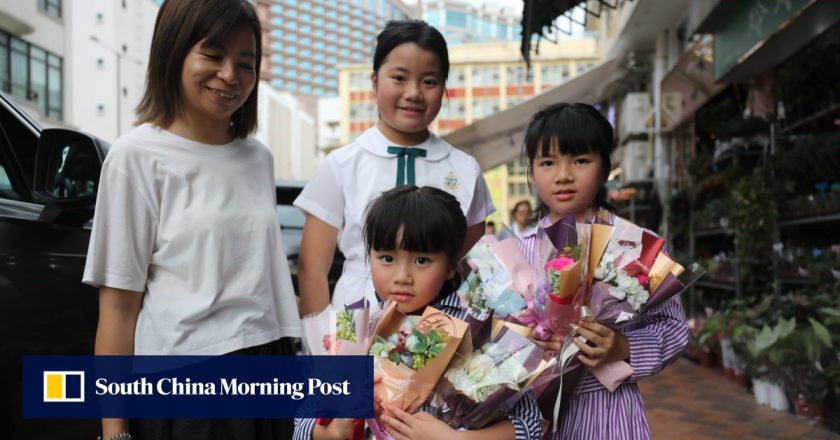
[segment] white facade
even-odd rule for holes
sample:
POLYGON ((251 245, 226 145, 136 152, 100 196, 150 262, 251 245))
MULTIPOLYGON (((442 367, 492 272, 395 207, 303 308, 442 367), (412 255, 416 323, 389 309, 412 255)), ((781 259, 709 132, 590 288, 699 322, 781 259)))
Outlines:
POLYGON ((321 152, 334 148, 340 145, 341 141, 341 131, 340 127, 341 111, 341 101, 340 97, 326 97, 318 99, 318 112, 317 116, 318 122, 318 147, 321 152))
POLYGON ((274 157, 275 179, 280 180, 308 180, 312 175, 317 165, 316 130, 315 118, 304 110, 300 101, 293 94, 273 89, 266 81, 261 81, 259 86, 258 117, 258 127, 254 137, 270 148, 274 157))
MULTIPOLYGON (((72 79, 72 74, 66 66, 66 60, 72 57, 72 49, 67 37, 71 28, 68 24, 73 14, 65 7, 59 16, 51 15, 39 9, 38 4, 35 0, 1 0, 0 5, 0 32, 11 38, 45 51, 50 55, 62 58, 63 67, 60 93, 52 98, 60 108, 61 117, 47 117, 34 96, 27 97, 20 93, 10 92, 5 86, 16 82, 14 78, 2 88, 14 99, 25 108, 30 115, 46 127, 65 126, 71 120, 72 110, 67 103, 72 101, 74 95, 67 85, 72 79)), ((15 57, 11 57, 11 69, 18 68, 15 57)), ((27 76, 24 82, 28 81, 33 85, 36 80, 27 76)), ((27 58, 23 63, 28 63, 32 60, 27 58)), ((64 0, 65 5, 71 0, 64 0)))
POLYGON ((111 141, 132 129, 136 117, 135 108, 143 95, 148 56, 155 20, 159 6, 152 0, 65 0, 65 7, 72 12, 72 31, 71 41, 74 53, 67 64, 67 70, 72 72, 73 80, 65 83, 73 91, 72 110, 72 123, 80 129, 111 141))

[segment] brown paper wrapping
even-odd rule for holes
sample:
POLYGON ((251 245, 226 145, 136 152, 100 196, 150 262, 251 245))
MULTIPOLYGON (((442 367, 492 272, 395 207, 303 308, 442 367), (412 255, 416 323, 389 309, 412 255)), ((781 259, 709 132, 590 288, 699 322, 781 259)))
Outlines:
MULTIPOLYGON (((466 322, 448 315, 432 307, 427 307, 417 323, 418 329, 438 328, 446 332, 449 338, 443 351, 420 370, 415 371, 402 364, 398 365, 386 358, 375 358, 374 372, 382 377, 382 381, 374 386, 374 395, 382 397, 382 406, 395 405, 404 410, 416 402, 424 402, 428 397, 456 353, 467 354, 473 350, 469 338, 463 338, 469 326, 466 322)), ((396 309, 397 303, 391 303, 375 327, 374 335, 385 338, 398 331, 403 319, 412 319, 413 317, 404 315, 396 309)))

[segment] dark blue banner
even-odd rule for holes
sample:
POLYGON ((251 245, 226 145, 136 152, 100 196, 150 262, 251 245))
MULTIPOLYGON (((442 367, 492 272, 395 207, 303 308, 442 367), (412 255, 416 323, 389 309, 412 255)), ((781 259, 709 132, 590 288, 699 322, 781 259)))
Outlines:
POLYGON ((23 417, 28 418, 288 418, 296 417, 365 418, 373 417, 373 372, 372 357, 366 356, 35 356, 25 356, 23 360, 23 417))

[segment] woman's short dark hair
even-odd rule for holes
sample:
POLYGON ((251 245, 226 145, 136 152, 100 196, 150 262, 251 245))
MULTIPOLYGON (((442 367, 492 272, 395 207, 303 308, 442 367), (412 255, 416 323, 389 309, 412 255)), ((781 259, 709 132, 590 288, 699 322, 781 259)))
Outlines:
POLYGON ((526 199, 522 200, 521 200, 514 204, 513 208, 511 210, 511 216, 514 217, 516 213, 520 206, 526 205, 531 212, 532 208, 532 205, 530 201, 526 199))
MULTIPOLYGON (((594 106, 582 103, 564 103, 560 102, 543 108, 533 116, 526 130, 523 148, 528 160, 528 175, 532 176, 534 160, 538 155, 548 155, 555 145, 563 155, 577 155, 594 153, 600 155, 602 180, 605 184, 612 166, 610 157, 615 148, 614 132, 609 122, 594 106)), ((598 206, 608 208, 606 187, 602 185, 597 194, 595 202, 598 206)), ((544 214, 547 209, 541 200, 537 211, 544 214)))
POLYGON ((379 34, 373 60, 373 70, 376 74, 390 52, 395 48, 405 43, 413 43, 426 50, 436 54, 440 62, 441 71, 444 82, 448 77, 450 65, 446 40, 438 30, 424 21, 420 20, 392 20, 387 23, 385 27, 379 34))
MULTIPOLYGON (((455 267, 459 261, 466 236, 467 222, 457 199, 449 193, 433 187, 418 187, 414 185, 403 185, 385 192, 371 203, 367 209, 363 232, 368 256, 372 250, 381 251, 391 251, 397 249, 421 253, 444 253, 450 266, 455 267)), ((457 275, 450 283, 445 283, 437 298, 452 292, 458 286, 460 279, 457 275)))
POLYGON ((231 130, 235 137, 244 138, 256 129, 259 74, 261 62, 261 26, 256 11, 248 0, 167 0, 161 6, 157 16, 151 46, 144 94, 137 108, 137 123, 152 123, 164 127, 170 126, 183 111, 183 94, 181 78, 185 59, 194 45, 203 40, 205 45, 219 45, 231 30, 239 26, 248 26, 253 32, 256 44, 256 69, 257 79, 249 97, 243 105, 233 113, 231 130))

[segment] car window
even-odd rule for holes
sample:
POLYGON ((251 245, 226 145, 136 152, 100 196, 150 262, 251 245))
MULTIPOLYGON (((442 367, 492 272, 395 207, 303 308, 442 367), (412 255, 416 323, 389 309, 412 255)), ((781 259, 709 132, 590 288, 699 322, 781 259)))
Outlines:
POLYGON ((16 193, 12 187, 11 182, 3 162, 2 156, 0 156, 0 198, 10 199, 17 200, 21 200, 21 197, 16 193))
POLYGON ((0 107, 0 134, 3 138, 1 143, 8 143, 14 156, 17 161, 26 183, 31 189, 35 165, 35 152, 38 139, 36 135, 9 111, 4 108, 0 107))
POLYGON ((288 205, 277 205, 277 214, 281 227, 289 229, 302 229, 305 221, 305 217, 301 211, 294 206, 288 205))

